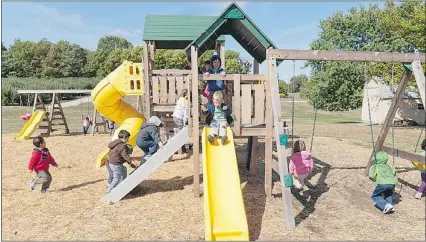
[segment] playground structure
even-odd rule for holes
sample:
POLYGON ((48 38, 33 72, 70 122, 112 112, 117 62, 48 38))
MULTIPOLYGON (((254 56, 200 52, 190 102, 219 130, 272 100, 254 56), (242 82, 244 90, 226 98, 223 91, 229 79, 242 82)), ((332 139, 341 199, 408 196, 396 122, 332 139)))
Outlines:
MULTIPOLYGON (((196 21, 180 18, 181 23, 201 23, 198 28, 187 27, 198 31, 185 39, 178 36, 161 36, 149 35, 149 28, 145 28, 142 63, 125 62, 96 86, 91 92, 93 102, 97 112, 119 124, 120 128, 115 131, 114 140, 120 130, 125 129, 131 133, 130 144, 135 147, 135 136, 144 121, 153 115, 160 116, 170 130, 174 127, 170 116, 180 90, 187 89, 192 98, 189 123, 187 127, 172 137, 162 150, 158 152, 102 199, 112 201, 118 201, 145 179, 185 143, 193 143, 194 197, 200 197, 200 158, 199 147, 201 138, 203 168, 205 240, 248 240, 249 236, 235 152, 234 138, 249 137, 251 146, 251 171, 257 175, 258 163, 258 138, 265 137, 265 194, 271 197, 272 189, 272 171, 276 171, 280 176, 286 222, 289 227, 295 227, 291 192, 285 181, 289 177, 287 163, 291 145, 284 140, 289 129, 284 124, 278 90, 277 66, 281 60, 361 61, 376 62, 395 62, 412 63, 413 71, 407 70, 399 85, 384 125, 375 146, 375 150, 384 150, 391 153, 383 145, 389 126, 401 96, 402 91, 407 84, 408 76, 414 73, 421 94, 423 105, 425 101, 425 82, 419 62, 425 62, 424 55, 409 53, 405 54, 372 52, 280 50, 270 41, 236 4, 232 4, 217 18, 198 16, 189 17, 204 20, 196 21), (227 131, 230 142, 226 145, 210 145, 205 138, 208 128, 200 129, 199 100, 200 82, 207 80, 225 80, 227 101, 232 108, 235 122, 227 131), (231 35, 253 56, 253 75, 230 74, 224 77, 217 75, 206 77, 198 74, 197 58, 207 49, 215 49, 222 58, 222 66, 225 62, 224 53, 224 40, 219 37, 225 34, 231 35), (155 70, 155 52, 157 48, 185 49, 191 62, 192 70, 155 70), (133 108, 121 99, 127 95, 138 95, 137 108, 133 108), (267 60, 267 75, 259 75, 259 64, 267 60), (277 144, 278 157, 273 157, 273 139, 277 144)), ((53 113, 48 110, 61 109, 58 94, 49 109, 45 108, 39 113, 33 112, 32 120, 24 130, 34 129, 46 116, 52 127, 53 113)), ((97 165, 102 166, 108 153, 108 148, 98 156, 97 165)), ((168 23, 180 24, 177 16, 168 16, 168 23)), ((147 16, 146 26, 156 20, 156 16, 147 16)), ((412 160, 417 159, 421 162, 421 157, 414 154, 407 154, 412 160)), ((163 30, 161 34, 177 33, 163 30)), ((67 131, 65 116, 61 113, 67 131)))
MULTIPOLYGON (((170 22, 182 26, 182 32, 196 17, 202 20, 203 16, 190 16, 191 20, 183 19, 188 16, 147 16, 144 38, 142 65, 126 62, 106 78, 93 90, 92 95, 96 107, 102 114, 121 125, 128 124, 131 135, 130 143, 134 146, 134 137, 143 121, 154 114, 166 122, 166 127, 172 128, 171 116, 177 97, 181 90, 187 89, 191 97, 188 127, 179 133, 167 143, 165 150, 158 152, 103 199, 107 200, 118 201, 165 161, 169 156, 186 142, 193 143, 194 197, 200 197, 200 166, 199 153, 200 137, 203 150, 203 163, 206 239, 248 239, 248 233, 239 179, 238 169, 232 167, 236 164, 235 149, 232 144, 221 146, 209 145, 205 140, 206 127, 200 135, 199 95, 201 82, 209 80, 226 80, 226 100, 231 107, 235 116, 234 123, 228 131, 230 138, 250 137, 251 147, 251 171, 256 175, 258 162, 258 137, 265 137, 265 194, 271 197, 272 189, 272 170, 280 174, 286 223, 290 227, 295 227, 291 191, 286 182, 290 177, 287 164, 291 145, 285 141, 289 129, 282 118, 281 106, 279 97, 277 67, 280 61, 291 60, 388 62, 412 63, 413 67, 421 69, 420 62, 425 62, 425 57, 420 54, 406 53, 303 50, 280 50, 263 34, 236 4, 232 3, 218 18, 201 28, 203 32, 196 34, 186 34, 187 40, 181 36, 164 36, 170 33, 180 35, 165 30, 156 36, 149 25, 156 26, 155 21, 161 19, 163 28, 170 22), (205 50, 214 49, 221 57, 224 66, 224 42, 219 38, 224 34, 232 35, 249 53, 254 59, 254 75, 235 74, 223 76, 215 75, 205 76, 199 75, 197 59, 205 50), (155 49, 184 49, 191 62, 191 70, 155 70, 155 49), (126 95, 138 95, 137 110, 119 100, 126 95), (267 75, 259 75, 259 63, 267 61, 267 75), (235 223, 227 223, 231 211, 239 211, 235 223), (220 204, 220 199, 225 193, 228 201, 232 201, 232 205, 220 204), (273 156, 273 139, 277 142, 277 157, 273 156), (144 115, 137 113, 142 106, 144 115), (137 65, 144 72, 139 74, 137 65), (143 87, 137 84, 143 80, 143 87), (181 133, 188 132, 187 136, 181 133), (133 87, 136 82, 137 89, 133 87)), ((384 150, 383 143, 385 135, 389 130, 389 122, 401 97, 401 92, 407 84, 408 76, 411 72, 407 71, 400 83, 384 125, 375 146, 374 150, 384 150)), ((415 74, 424 104, 424 79, 415 74)), ((108 151, 107 149, 98 156, 98 167, 102 165, 108 151)), ((423 73, 417 69, 414 73, 423 73)), ((117 130, 115 135, 121 130, 124 126, 117 130)), ((209 21, 198 21, 204 24, 209 21)))
MULTIPOLYGON (((63 126, 65 135, 70 133, 69 126, 64 113, 60 95, 63 94, 87 94, 91 92, 91 90, 18 90, 18 95, 27 94, 34 94, 34 99, 31 112, 22 117, 27 121, 24 126, 15 137, 15 140, 25 140, 30 138, 35 133, 39 133, 39 135, 46 137, 50 136, 52 132, 58 130, 55 126, 63 126), (51 101, 50 105, 44 103, 41 94, 51 94, 51 101)), ((93 121, 92 130, 92 136, 97 126, 103 126, 105 134, 106 133, 106 129, 104 117, 102 115, 102 122, 96 122, 98 112, 94 109, 92 120, 93 121)))

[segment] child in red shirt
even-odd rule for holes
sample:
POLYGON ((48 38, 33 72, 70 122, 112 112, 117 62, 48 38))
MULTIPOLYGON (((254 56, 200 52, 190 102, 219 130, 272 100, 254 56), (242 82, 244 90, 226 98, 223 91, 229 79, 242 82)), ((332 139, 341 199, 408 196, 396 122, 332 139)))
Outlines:
POLYGON ((33 143, 35 147, 32 153, 32 155, 28 165, 29 172, 35 171, 38 179, 30 179, 29 184, 31 191, 35 189, 36 184, 42 184, 41 191, 42 193, 46 193, 48 188, 49 188, 52 180, 52 177, 49 171, 49 165, 53 165, 54 167, 58 167, 58 166, 54 159, 51 155, 49 151, 46 147, 46 143, 43 137, 39 136, 33 139, 33 143))

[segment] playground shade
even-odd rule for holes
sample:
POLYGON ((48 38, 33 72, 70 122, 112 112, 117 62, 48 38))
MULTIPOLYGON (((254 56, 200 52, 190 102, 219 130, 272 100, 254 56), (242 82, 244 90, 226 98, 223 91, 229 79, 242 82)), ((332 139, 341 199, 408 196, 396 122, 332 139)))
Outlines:
POLYGON ((46 114, 46 111, 34 111, 34 112, 31 117, 26 123, 19 133, 16 135, 14 139, 15 141, 20 140, 25 140, 29 139, 29 138, 37 128, 43 120, 46 114))
POLYGON ((204 206, 205 226, 205 240, 228 240, 249 241, 249 236, 248 227, 240 181, 232 131, 229 127, 227 129, 228 143, 223 146, 217 139, 212 146, 208 141, 207 138, 211 130, 205 126, 202 133, 203 165, 204 206))

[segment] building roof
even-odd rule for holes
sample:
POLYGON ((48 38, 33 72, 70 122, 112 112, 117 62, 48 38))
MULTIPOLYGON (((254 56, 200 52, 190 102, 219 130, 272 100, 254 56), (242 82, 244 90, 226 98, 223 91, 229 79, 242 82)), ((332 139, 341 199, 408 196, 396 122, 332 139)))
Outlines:
MULTIPOLYGON (((183 49, 189 45, 192 41, 200 36, 217 18, 216 16, 200 16, 178 15, 147 15, 145 19, 143 38, 144 41, 155 41, 156 47, 158 49, 183 49)), ((225 36, 219 36, 218 41, 225 41, 225 36)))
POLYGON ((226 34, 231 36, 255 59, 261 64, 266 58, 266 50, 270 47, 277 48, 272 42, 237 5, 233 2, 224 10, 222 14, 218 17, 198 36, 185 48, 188 57, 190 58, 190 49, 193 45, 197 47, 199 56, 207 50, 210 49, 214 49, 216 40, 221 36, 226 34))
MULTIPOLYGON (((384 99, 384 100, 393 98, 396 92, 396 90, 395 88, 390 86, 383 83, 383 78, 374 77, 370 80, 373 81, 377 84, 380 95, 380 99, 384 99)), ((403 99, 419 99, 421 98, 419 94, 415 92, 404 92, 403 95, 403 99)))

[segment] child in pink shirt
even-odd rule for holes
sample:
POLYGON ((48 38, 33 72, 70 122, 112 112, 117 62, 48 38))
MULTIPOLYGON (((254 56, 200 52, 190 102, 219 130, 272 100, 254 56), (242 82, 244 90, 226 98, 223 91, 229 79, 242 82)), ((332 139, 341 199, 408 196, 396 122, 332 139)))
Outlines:
POLYGON ((293 146, 293 154, 290 161, 289 166, 289 171, 293 176, 294 186, 298 189, 303 189, 305 180, 308 175, 312 173, 313 169, 313 160, 311 154, 304 150, 306 150, 304 142, 297 140, 293 146))

